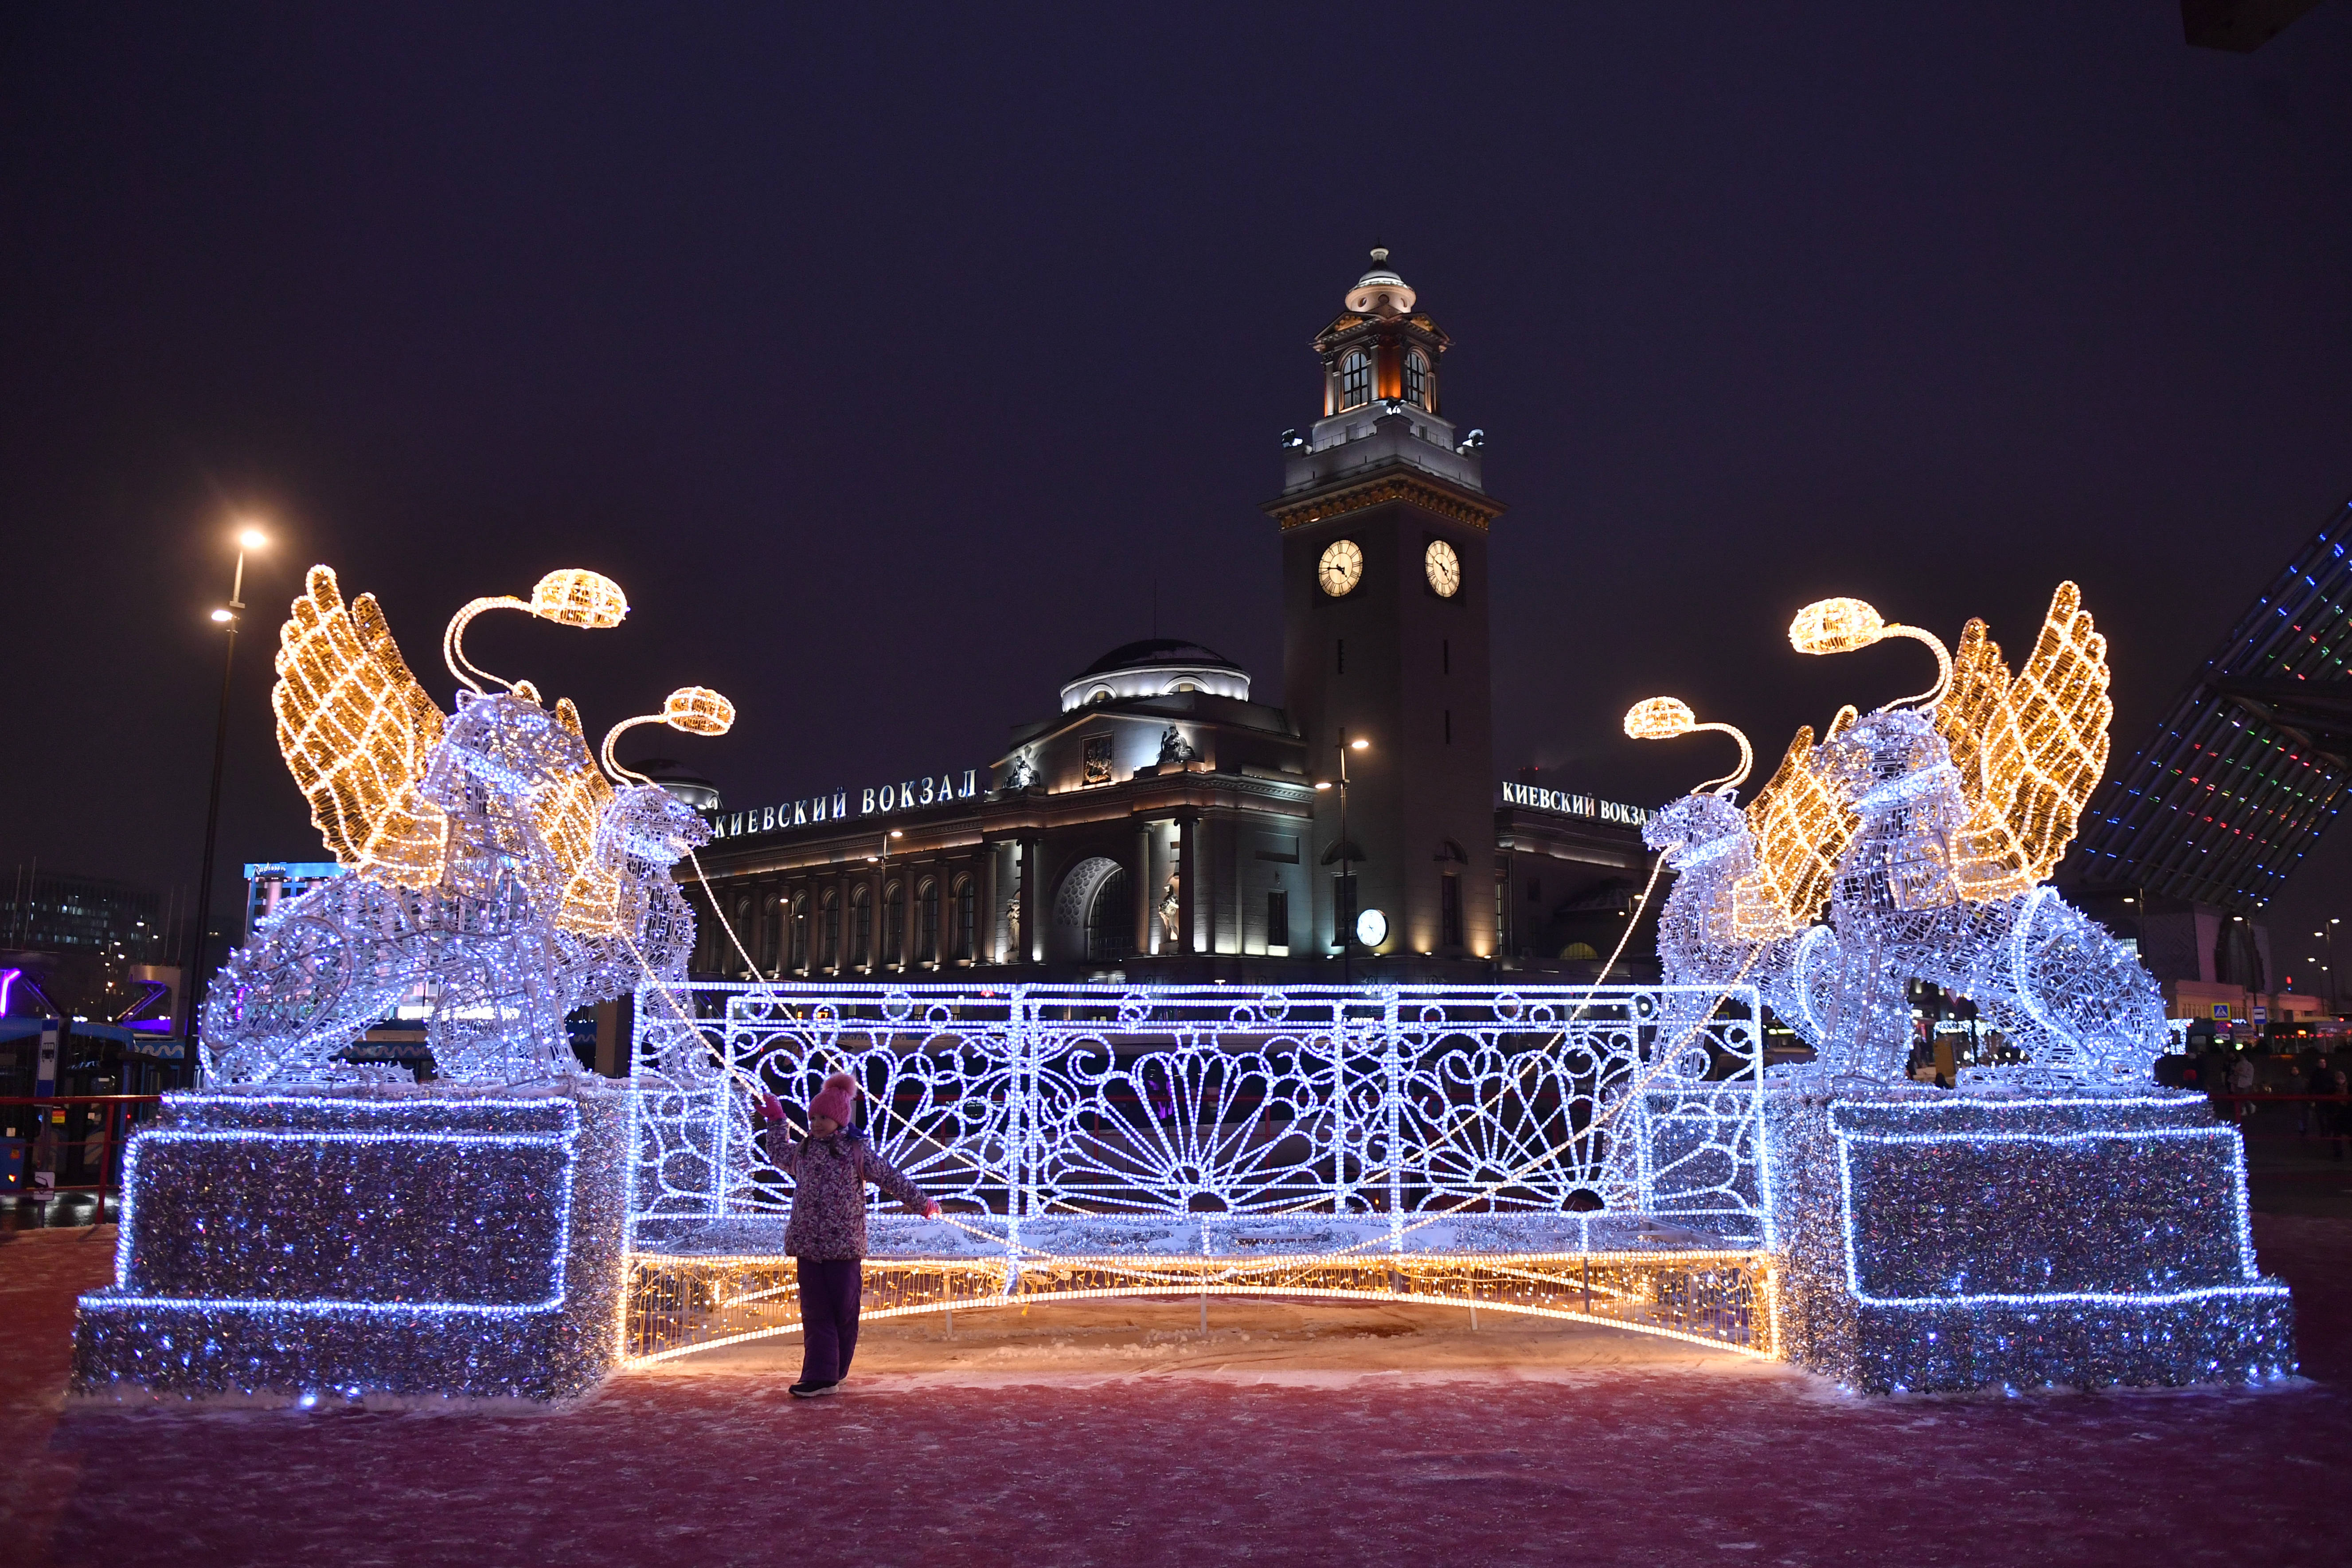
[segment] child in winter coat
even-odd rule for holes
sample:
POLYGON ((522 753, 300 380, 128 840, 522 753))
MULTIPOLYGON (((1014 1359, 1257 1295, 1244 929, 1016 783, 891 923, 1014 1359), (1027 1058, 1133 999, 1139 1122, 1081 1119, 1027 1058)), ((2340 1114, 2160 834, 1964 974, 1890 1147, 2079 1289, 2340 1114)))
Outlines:
POLYGON ((829 1076, 809 1108, 809 1136, 795 1142, 786 1130, 783 1106, 772 1093, 764 1097, 760 1111, 769 1159, 796 1183, 784 1250, 796 1260, 804 1352, 802 1377, 789 1391, 796 1397, 814 1397, 832 1392, 846 1375, 856 1346, 862 1292, 862 1260, 866 1252, 866 1184, 871 1183, 910 1210, 935 1218, 940 1206, 883 1157, 853 1122, 858 1086, 847 1074, 829 1076))

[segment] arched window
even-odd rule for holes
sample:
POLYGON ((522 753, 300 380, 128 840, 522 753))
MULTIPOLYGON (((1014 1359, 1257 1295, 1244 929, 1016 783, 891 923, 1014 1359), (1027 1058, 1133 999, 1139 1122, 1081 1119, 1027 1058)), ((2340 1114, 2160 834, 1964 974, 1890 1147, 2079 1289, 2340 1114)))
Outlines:
POLYGON ((970 963, 975 956, 976 923, 976 892, 972 879, 959 878, 953 887, 954 910, 953 941, 953 958, 970 963))
POLYGON ((770 905, 772 910, 762 933, 762 951, 764 965, 771 975, 782 973, 788 962, 789 902, 783 896, 777 896, 770 905))
POLYGON ((803 890, 792 895, 786 937, 788 944, 787 966, 795 972, 805 973, 809 966, 807 920, 807 894, 803 890))
POLYGON ((1429 362, 1420 350, 1412 350, 1406 357, 1404 368, 1404 394, 1406 401, 1423 409, 1429 408, 1428 393, 1429 362))
POLYGON ((907 909, 906 887, 902 881, 893 881, 886 888, 884 895, 884 939, 881 963, 890 967, 901 967, 906 963, 907 909))
POLYGON ((1102 880, 1088 905, 1085 918, 1086 954, 1090 961, 1114 961, 1130 956, 1134 951, 1134 911, 1129 875, 1124 868, 1118 868, 1102 880))
POLYGON ((1342 361, 1340 371, 1340 406, 1343 410, 1361 405, 1370 401, 1372 371, 1370 357, 1359 349, 1349 353, 1342 361))
POLYGON ((925 964, 935 964, 939 957, 939 925, 940 910, 940 888, 935 879, 926 879, 920 886, 918 896, 918 913, 916 963, 925 964))
POLYGON ((861 882, 853 888, 850 894, 851 918, 850 963, 854 967, 863 969, 872 964, 873 913, 871 888, 861 882))
POLYGON ((820 910, 820 936, 821 967, 827 972, 838 972, 841 955, 841 916, 838 889, 827 888, 822 893, 820 910))

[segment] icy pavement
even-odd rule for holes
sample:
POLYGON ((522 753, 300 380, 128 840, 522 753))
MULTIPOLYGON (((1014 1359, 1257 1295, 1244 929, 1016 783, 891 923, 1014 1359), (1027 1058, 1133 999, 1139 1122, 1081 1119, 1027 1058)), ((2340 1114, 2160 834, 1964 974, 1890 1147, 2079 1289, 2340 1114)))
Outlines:
POLYGON ((1184 1302, 1120 1303, 1125 1323, 1049 1307, 958 1314, 952 1346, 936 1320, 914 1320, 902 1341, 874 1324, 849 1391, 827 1402, 793 1402, 773 1355, 629 1373, 579 1407, 545 1414, 140 1410, 63 1402, 72 1295, 108 1276, 111 1232, 29 1232, 0 1247, 0 1440, 9 1456, 0 1501, 11 1563, 712 1563, 789 1561, 1021 1564, 1381 1563, 2340 1564, 2352 1553, 2340 1459, 2352 1450, 2352 1221, 2262 1215, 2256 1221, 2264 1264, 2295 1284, 2309 1380, 2266 1389, 1858 1401, 1784 1368, 1597 1330, 1580 1343, 1482 1318, 1475 1347, 1461 1307, 1389 1307, 1285 1320, 1280 1304, 1210 1302, 1211 1335, 1187 1342, 1184 1302))

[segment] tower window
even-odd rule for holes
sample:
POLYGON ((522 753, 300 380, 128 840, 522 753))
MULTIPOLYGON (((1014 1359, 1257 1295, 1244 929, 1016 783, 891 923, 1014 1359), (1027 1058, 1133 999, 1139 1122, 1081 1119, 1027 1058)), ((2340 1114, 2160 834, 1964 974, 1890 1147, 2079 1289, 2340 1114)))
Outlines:
POLYGON ((1349 353, 1340 364, 1340 406, 1343 410, 1362 405, 1370 402, 1371 395, 1372 366, 1369 355, 1360 350, 1349 353))
POLYGON ((1417 407, 1428 408, 1427 389, 1429 364, 1423 353, 1415 349, 1407 354, 1404 368, 1404 395, 1406 400, 1417 407))
POLYGON ((1278 947, 1286 951, 1290 944, 1290 926, 1286 889, 1273 889, 1267 892, 1266 919, 1266 943, 1270 948, 1278 947))
POLYGON ((1344 675, 1345 669, 1345 638, 1336 639, 1336 667, 1335 673, 1344 675))
POLYGON ((1463 930, 1459 876, 1448 870, 1441 877, 1441 927, 1443 946, 1457 949, 1463 945, 1463 930))

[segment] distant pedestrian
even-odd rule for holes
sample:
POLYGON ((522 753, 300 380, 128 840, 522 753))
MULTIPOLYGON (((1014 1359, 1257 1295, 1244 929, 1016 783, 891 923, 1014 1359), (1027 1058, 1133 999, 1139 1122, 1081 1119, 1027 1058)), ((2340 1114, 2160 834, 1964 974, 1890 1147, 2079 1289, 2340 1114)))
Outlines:
POLYGON ((2229 1089, 2233 1099, 2232 1110, 2235 1119, 2243 1123, 2251 1115, 2252 1108, 2246 1098, 2254 1091, 2257 1073, 2250 1055, 2239 1054, 2231 1063, 2229 1077, 2229 1089))
MULTIPOLYGON (((2332 1107, 2321 1101, 2305 1100, 2299 1120, 2299 1135, 2326 1137, 2332 1130, 2332 1107)), ((2332 1094, 2336 1075, 2332 1060, 2326 1052, 2318 1054, 2305 1079, 2303 1092, 2310 1097, 2332 1094)))
POLYGON ((865 1186, 869 1183, 926 1217, 937 1217, 940 1206, 887 1161, 854 1122, 858 1087, 846 1073, 829 1076, 809 1107, 808 1135, 796 1141, 790 1135, 782 1101, 766 1094, 760 1110, 770 1161, 796 1183, 784 1251, 795 1258, 804 1352, 801 1379, 789 1391, 804 1399, 830 1393, 845 1378, 856 1347, 862 1295, 862 1264, 867 1243, 865 1186))
POLYGON ((2333 1157, 2338 1161, 2347 1158, 2347 1147, 2352 1147, 2352 1081, 2345 1069, 2337 1068, 2330 1074, 2330 1091, 2337 1099, 2323 1108, 2329 1113, 2328 1124, 2333 1133, 2333 1157))

